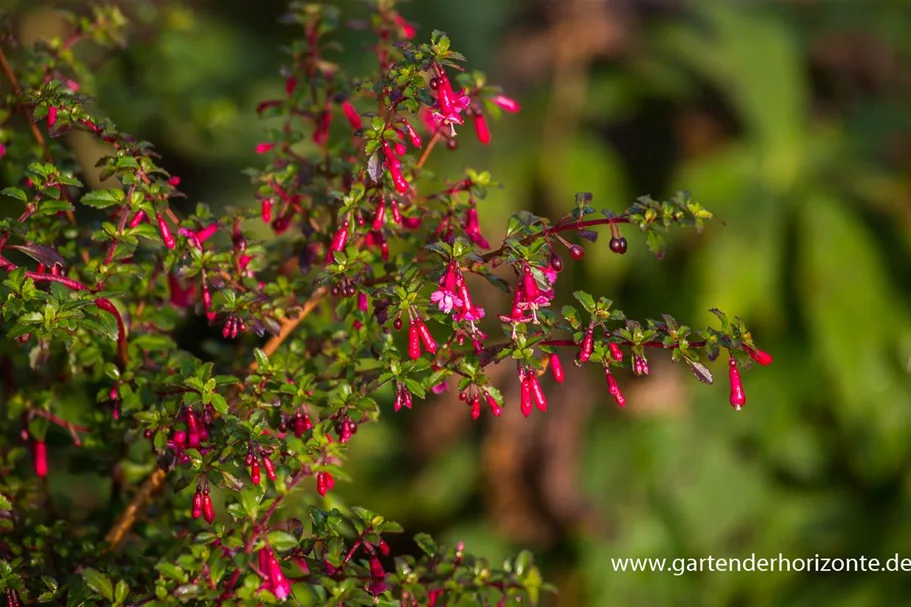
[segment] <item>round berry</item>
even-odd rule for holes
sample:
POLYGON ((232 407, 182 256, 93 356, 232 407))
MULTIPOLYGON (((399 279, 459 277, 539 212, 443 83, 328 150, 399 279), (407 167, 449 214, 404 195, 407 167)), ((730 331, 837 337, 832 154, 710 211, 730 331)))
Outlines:
POLYGON ((564 266, 564 262, 563 262, 562 258, 555 254, 553 254, 550 259, 550 264, 554 271, 561 272, 564 266))
POLYGON ((439 86, 439 79, 435 77, 434 77, 429 80, 429 85, 432 90, 437 90, 439 86))
POLYGON ((403 322, 401 318, 399 317, 397 318, 396 318, 393 324, 394 328, 397 330, 401 330, 403 326, 403 322))
POLYGON ((584 257, 585 253, 584 249, 579 245, 575 244, 570 246, 569 251, 571 257, 576 260, 580 260, 584 257))
POLYGON ((612 252, 619 254, 623 254, 627 251, 628 243, 625 237, 613 237, 610 241, 609 245, 612 252))
POLYGON ((450 150, 456 150, 458 147, 458 142, 455 138, 451 138, 447 140, 447 148, 450 150))

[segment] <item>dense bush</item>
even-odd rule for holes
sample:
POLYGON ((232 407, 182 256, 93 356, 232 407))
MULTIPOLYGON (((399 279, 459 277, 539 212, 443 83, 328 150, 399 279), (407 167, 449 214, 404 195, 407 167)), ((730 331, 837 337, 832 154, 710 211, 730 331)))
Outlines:
POLYGON ((345 24, 362 29, 379 67, 374 74, 350 76, 332 60, 340 16, 334 6, 292 3, 287 18, 301 30, 283 72, 285 96, 261 102, 257 112, 270 126, 256 150, 263 164, 251 170, 252 200, 216 215, 203 203, 182 214, 180 178, 163 170, 152 145, 117 130, 91 103, 93 73, 83 59, 125 44, 132 32, 121 11, 110 5, 72 16, 69 34, 33 49, 23 48, 5 31, 0 63, 10 86, 0 111, 0 162, 13 181, 2 191, 6 205, 19 205, 19 218, 0 222, 4 350, 2 370, 4 427, 0 440, 0 583, 9 604, 270 604, 293 599, 303 604, 503 604, 511 598, 536 602, 546 585, 527 552, 497 568, 457 547, 441 547, 424 534, 414 538, 424 556, 392 555, 384 537, 403 530, 377 513, 331 501, 336 482, 348 481, 341 464, 361 425, 378 421, 381 403, 407 411, 454 380, 472 419, 518 405, 525 417, 549 404, 538 377, 549 370, 560 384, 565 363, 601 365, 608 391, 618 406, 626 406, 617 371, 649 374, 647 351, 665 348, 706 384, 714 380, 704 361, 729 359, 730 403, 738 411, 746 402, 739 369, 770 362, 741 323, 718 311, 719 327, 693 331, 666 314, 661 320, 633 321, 601 294, 573 293, 579 305, 550 308, 563 266, 581 258, 606 227, 611 251, 623 255, 631 245, 620 229, 639 232, 656 255, 663 256, 662 232, 674 226, 700 226, 713 216, 684 191, 666 202, 643 196, 625 211, 598 210, 591 194, 580 193, 562 218, 550 219, 522 211, 511 218, 501 245, 479 223, 477 207, 498 183, 483 169, 441 179, 424 168, 431 152, 454 149, 469 131, 484 145, 492 140, 488 119, 520 111, 519 104, 474 72, 439 30, 422 42, 388 0, 377 0, 370 22, 345 24), (108 478, 82 517, 68 517, 69 504, 50 499, 54 477, 88 467, 108 478), (61 136, 74 130, 91 133, 110 149, 95 169, 78 167, 61 136), (179 341, 180 327, 192 316, 203 316, 223 336, 214 349, 179 341), (484 373, 492 364, 515 366, 521 402, 506 402, 484 373), (485 310, 473 303, 481 289, 500 289, 513 299, 509 309, 485 310), (257 222, 269 224, 276 237, 261 243, 249 228, 257 222), (100 189, 85 188, 86 175, 104 180, 100 189))

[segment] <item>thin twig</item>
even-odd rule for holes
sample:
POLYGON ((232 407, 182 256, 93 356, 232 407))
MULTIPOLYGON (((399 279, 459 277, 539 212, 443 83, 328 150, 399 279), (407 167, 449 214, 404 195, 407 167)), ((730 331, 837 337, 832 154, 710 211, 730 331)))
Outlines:
MULTIPOLYGON (((30 111, 26 108, 25 104, 20 101, 19 106, 22 113, 28 122, 33 136, 36 141, 41 148, 46 162, 53 162, 44 137, 33 118, 30 111)), ((16 97, 21 99, 22 91, 14 71, 11 66, 1 46, 0 48, 0 67, 6 75, 16 97)), ((70 223, 75 223, 75 217, 72 211, 67 210, 66 216, 70 223)))

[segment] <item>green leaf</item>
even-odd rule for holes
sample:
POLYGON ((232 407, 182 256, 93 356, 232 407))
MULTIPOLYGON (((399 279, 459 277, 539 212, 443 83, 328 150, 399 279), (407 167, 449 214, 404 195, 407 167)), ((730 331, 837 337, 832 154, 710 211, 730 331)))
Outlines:
POLYGON ((587 312, 591 313, 595 307, 595 303, 593 297, 589 293, 582 291, 575 291, 573 294, 574 298, 580 303, 587 312))
POLYGON ((1 190, 0 189, 0 194, 19 200, 24 203, 27 202, 27 195, 22 189, 14 187, 7 187, 1 190))
POLYGON ((223 415, 227 414, 228 410, 228 404, 225 398, 219 394, 213 392, 210 396, 210 402, 214 409, 223 415))
POLYGON ((124 203, 125 199, 125 194, 123 189, 116 189, 97 190, 86 193, 80 200, 82 204, 96 208, 105 208, 124 203))
POLYGON ((439 551, 439 546, 433 539, 431 536, 425 533, 420 533, 414 536, 415 542, 421 550, 429 556, 435 556, 439 551))
POLYGON ((125 581, 121 580, 117 582, 115 590, 115 600, 116 604, 122 604, 126 599, 129 593, 130 588, 125 581))
POLYGON ((94 569, 89 568, 84 570, 82 576, 87 586, 97 594, 109 601, 114 601, 114 591, 112 582, 109 576, 94 569))
POLYGON ((0 510, 8 510, 6 511, 12 510, 12 505, 10 501, 4 495, 0 494, 0 510))
POLYGON ((298 546, 300 542, 292 535, 283 531, 273 531, 268 534, 268 540, 270 545, 276 550, 282 552, 289 550, 298 546))

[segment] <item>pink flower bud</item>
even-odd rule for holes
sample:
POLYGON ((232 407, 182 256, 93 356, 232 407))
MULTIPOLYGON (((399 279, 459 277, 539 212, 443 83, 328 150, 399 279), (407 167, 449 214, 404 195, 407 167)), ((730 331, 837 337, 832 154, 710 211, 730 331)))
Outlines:
POLYGON ((175 249, 175 241, 172 235, 169 227, 164 217, 160 213, 156 213, 156 220, 163 243, 169 249, 175 249))
POLYGON ((180 184, 181 180, 182 179, 178 176, 173 176, 167 180, 168 185, 173 186, 171 187, 176 187, 180 184))
POLYGON ((129 223, 129 228, 134 228, 144 221, 146 215, 144 211, 140 210, 132 217, 129 223))
POLYGON ((580 349, 577 364, 584 364, 589 360, 593 352, 594 344, 593 329, 589 327, 580 345, 580 349))
POLYGON ((321 115, 313 136, 313 141, 319 145, 322 145, 326 143, 328 139, 328 135, 332 120, 332 114, 329 110, 324 110, 321 115))
POLYGON ((409 325, 408 346, 409 355, 412 360, 417 360, 421 355, 421 339, 419 329, 415 320, 411 320, 409 325))
POLYGON ((535 405, 540 411, 545 412, 547 409, 547 402, 545 394, 544 394, 538 378, 534 372, 528 372, 528 379, 530 386, 533 399, 535 405))
POLYGON ((285 87, 285 91, 288 96, 292 95, 297 85, 297 79, 293 76, 286 78, 285 87))
POLYGON ((771 364, 773 361, 773 357, 769 354, 763 351, 745 346, 743 347, 748 353, 753 360, 759 364, 765 366, 771 364))
POLYGON ((495 417, 499 417, 503 411, 493 396, 488 392, 484 390, 484 395, 490 409, 492 413, 495 417))
POLYGON ((274 464, 270 458, 264 455, 262 458, 263 466, 266 472, 267 477, 272 481, 275 481, 277 477, 275 471, 274 464))
POLYGON ((356 131, 362 129, 362 118, 350 102, 346 100, 342 102, 341 107, 352 128, 356 131))
POLYGON ((471 402, 471 416, 473 420, 479 419, 481 412, 481 405, 480 401, 481 399, 480 394, 476 392, 473 396, 471 402))
POLYGON ((473 115, 473 119, 476 135, 480 143, 484 145, 489 144, 491 137, 488 125, 485 116, 480 111, 476 111, 473 115))
POLYGON ((421 138, 411 124, 404 119, 402 119, 402 125, 404 130, 408 137, 410 142, 414 147, 419 148, 422 146, 422 142, 421 138))
POLYGON ((250 473, 250 477, 253 484, 257 486, 260 484, 261 478, 260 467, 258 461, 254 459, 251 465, 250 473))
POLYGON ((623 360, 623 354, 620 347, 617 343, 611 342, 609 345, 609 350, 612 357, 615 361, 620 362, 623 360))
POLYGON ((393 19, 400 29, 401 35, 404 39, 409 40, 413 38, 416 34, 415 27, 397 13, 394 13, 393 19))
POLYGON ((323 498, 334 486, 334 479, 330 473, 326 472, 321 472, 317 474, 317 491, 323 498))
POLYGON ((608 384, 609 392, 614 398, 618 406, 622 408, 625 407, 625 399, 618 385, 614 376, 610 372, 609 368, 605 367, 605 371, 606 379, 608 384))
POLYGON ((507 112, 515 113, 521 110, 520 105, 514 100, 508 97, 501 95, 496 95, 492 100, 492 102, 507 112))
POLYGON ((214 508, 209 492, 208 488, 206 488, 203 495, 203 515, 206 522, 210 524, 214 521, 215 515, 214 508))
POLYGON ((272 199, 264 199, 261 204, 261 214, 263 222, 268 223, 272 222, 272 207, 273 203, 272 199))
POLYGON ((201 517, 203 513, 203 498, 200 490, 197 488, 193 498, 192 509, 192 518, 197 519, 201 517))
POLYGON ((35 471, 37 475, 42 478, 46 477, 48 471, 48 467, 46 445, 45 441, 35 441, 34 444, 35 471))
POLYGON ((523 415, 527 418, 531 413, 533 404, 532 399, 532 388, 529 376, 530 375, 521 370, 520 375, 520 408, 523 415))
POLYGON ((740 411, 745 403, 746 398, 739 372, 736 359, 731 355, 729 362, 729 378, 731 387, 730 392, 730 404, 735 410, 740 411))
POLYGON ((554 378, 557 383, 563 383, 564 379, 564 373, 561 362, 559 356, 555 353, 551 353, 549 359, 552 373, 554 378))
POLYGON ((256 146, 255 150, 257 154, 264 154, 270 151, 275 147, 275 143, 261 143, 256 146))
POLYGON ((57 120, 58 109, 53 106, 48 107, 47 119, 48 123, 48 127, 53 127, 57 120))
POLYGON ((434 339, 425 323, 420 319, 416 319, 416 322, 420 338, 425 350, 431 354, 435 354, 437 350, 437 344, 434 339))

